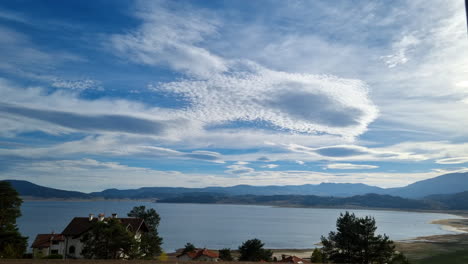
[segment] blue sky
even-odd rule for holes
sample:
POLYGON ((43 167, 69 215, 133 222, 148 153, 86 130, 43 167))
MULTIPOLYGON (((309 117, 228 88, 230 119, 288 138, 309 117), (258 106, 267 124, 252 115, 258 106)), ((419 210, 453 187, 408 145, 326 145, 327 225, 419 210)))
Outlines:
POLYGON ((402 186, 446 173, 468 170, 468 45, 463 1, 395 1, 391 3, 362 1, 41 1, 2 1, 0 7, 0 179, 19 179, 58 188, 95 192, 107 188, 135 188, 145 186, 228 186, 240 184, 263 185, 317 184, 323 182, 362 183, 384 187, 402 186))

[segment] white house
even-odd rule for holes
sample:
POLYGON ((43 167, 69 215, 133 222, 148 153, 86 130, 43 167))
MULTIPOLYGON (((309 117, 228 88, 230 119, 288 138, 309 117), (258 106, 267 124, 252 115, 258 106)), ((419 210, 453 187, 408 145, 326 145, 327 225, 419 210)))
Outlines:
POLYGON ((61 234, 50 233, 52 234, 38 234, 35 239, 31 247, 33 250, 33 258, 41 258, 46 257, 50 255, 64 255, 65 247, 64 238, 65 237, 61 234))
MULTIPOLYGON (((92 214, 90 214, 89 217, 77 217, 73 218, 66 228, 63 230, 62 234, 64 237, 64 254, 63 254, 65 258, 83 258, 83 255, 81 253, 83 246, 81 240, 84 234, 89 231, 92 227, 93 222, 101 221, 105 221, 105 215, 100 213, 97 218, 92 214)), ((121 223, 130 231, 134 233, 136 238, 140 237, 142 233, 149 231, 143 219, 139 218, 118 218, 121 223)), ((112 214, 112 218, 117 218, 117 214, 112 214)))

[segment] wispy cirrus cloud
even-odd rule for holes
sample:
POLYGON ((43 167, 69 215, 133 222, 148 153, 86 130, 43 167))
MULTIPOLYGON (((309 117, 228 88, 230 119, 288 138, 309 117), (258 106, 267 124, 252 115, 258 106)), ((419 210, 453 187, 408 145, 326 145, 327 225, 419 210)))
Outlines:
POLYGON ((359 164, 343 163, 332 163, 326 165, 325 168, 330 169, 348 170, 363 169, 374 169, 378 168, 378 166, 372 165, 359 164))
POLYGON ((177 13, 170 12, 162 1, 144 2, 139 2, 134 15, 142 20, 142 24, 136 29, 130 32, 123 34, 115 34, 111 36, 110 42, 117 54, 129 59, 137 63, 155 66, 168 66, 177 71, 181 71, 185 73, 200 77, 208 77, 212 74, 227 71, 226 61, 200 45, 204 42, 206 37, 216 33, 219 22, 211 13, 195 12, 183 6, 179 6, 177 13))

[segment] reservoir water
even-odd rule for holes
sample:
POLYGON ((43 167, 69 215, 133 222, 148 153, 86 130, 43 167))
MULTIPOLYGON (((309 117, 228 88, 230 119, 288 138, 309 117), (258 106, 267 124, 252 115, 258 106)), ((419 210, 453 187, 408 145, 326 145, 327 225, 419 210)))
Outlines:
POLYGON ((258 238, 262 240, 267 248, 312 248, 320 241, 320 237, 335 229, 336 221, 341 212, 349 211, 353 212, 358 216, 374 216, 378 225, 377 233, 386 233, 393 240, 400 240, 424 236, 453 233, 453 231, 444 230, 440 225, 430 224, 432 220, 441 219, 460 218, 450 214, 392 211, 304 208, 282 208, 265 206, 243 205, 199 204, 168 204, 134 201, 25 201, 22 206, 22 217, 18 219, 18 224, 23 235, 29 236, 30 245, 37 234, 55 232, 60 234, 73 217, 86 217, 91 213, 97 214, 104 213, 109 216, 113 213, 117 213, 119 217, 124 217, 135 206, 144 205, 148 208, 153 208, 159 213, 161 220, 159 231, 164 240, 163 249, 168 252, 172 252, 190 242, 199 247, 205 247, 215 249, 228 248, 235 249, 244 241, 253 238, 258 238))

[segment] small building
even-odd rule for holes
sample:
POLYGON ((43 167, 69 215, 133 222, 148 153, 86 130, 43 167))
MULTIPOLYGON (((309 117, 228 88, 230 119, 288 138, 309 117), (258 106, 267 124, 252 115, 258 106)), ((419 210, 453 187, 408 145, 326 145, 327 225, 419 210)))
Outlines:
POLYGON ((49 233, 51 234, 38 234, 35 239, 31 247, 33 250, 33 258, 41 258, 46 257, 52 255, 64 255, 65 245, 64 240, 65 242, 64 236, 61 234, 49 233))
POLYGON ((177 258, 180 261, 198 261, 213 262, 217 262, 219 259, 219 253, 214 251, 209 250, 205 248, 203 249, 196 249, 192 251, 186 252, 178 255, 177 258))
MULTIPOLYGON (((83 258, 81 252, 83 248, 83 244, 81 241, 83 235, 91 229, 93 225, 93 222, 102 221, 106 219, 104 214, 100 214, 97 218, 92 214, 90 214, 89 217, 76 217, 72 219, 72 220, 63 231, 62 234, 64 237, 64 258, 83 258)), ((145 223, 143 219, 139 218, 118 218, 121 223, 126 227, 126 229, 133 233, 138 240, 141 237, 142 233, 148 232, 149 230, 145 223)), ((117 214, 112 214, 112 218, 117 218, 117 214)))
POLYGON ((281 260, 280 260, 277 262, 285 263, 302 264, 307 263, 306 261, 301 258, 294 256, 282 255, 281 260))

